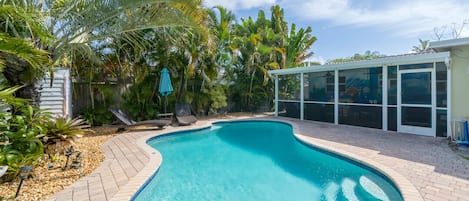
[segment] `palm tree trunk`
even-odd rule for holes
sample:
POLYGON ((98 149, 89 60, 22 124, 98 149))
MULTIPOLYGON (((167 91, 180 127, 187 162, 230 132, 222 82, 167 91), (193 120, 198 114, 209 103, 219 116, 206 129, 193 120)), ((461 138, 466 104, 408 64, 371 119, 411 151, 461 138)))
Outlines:
POLYGON ((247 104, 248 108, 251 108, 252 91, 254 77, 255 77, 256 70, 253 70, 253 72, 251 78, 249 90, 247 104))
POLYGON ((24 86, 15 92, 15 97, 21 98, 29 100, 31 105, 39 107, 40 97, 40 93, 36 84, 35 76, 35 72, 28 71, 29 68, 28 63, 23 60, 8 54, 1 54, 2 57, 5 58, 5 68, 2 73, 8 83, 9 87, 18 86, 24 86))

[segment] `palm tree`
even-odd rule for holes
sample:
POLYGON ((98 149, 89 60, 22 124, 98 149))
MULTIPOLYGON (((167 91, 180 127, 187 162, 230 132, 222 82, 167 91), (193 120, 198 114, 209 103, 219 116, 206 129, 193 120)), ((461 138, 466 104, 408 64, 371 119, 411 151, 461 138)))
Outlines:
POLYGON ((207 11, 209 18, 209 28, 211 33, 214 37, 217 47, 215 51, 215 62, 220 68, 224 70, 232 67, 232 59, 233 41, 235 28, 235 17, 233 13, 225 8, 220 6, 218 6, 207 11))
POLYGON ((296 24, 291 25, 290 33, 287 40, 286 53, 286 57, 285 68, 293 67, 297 66, 307 59, 311 57, 314 53, 310 49, 311 47, 317 39, 316 37, 311 35, 312 31, 311 27, 307 27, 306 29, 302 28, 296 31, 296 24))
POLYGON ((412 51, 416 53, 424 53, 429 51, 430 50, 429 47, 429 40, 425 40, 419 39, 419 45, 417 46, 413 46, 413 47, 412 51))
POLYGON ((15 91, 15 96, 23 98, 30 98, 33 96, 38 96, 34 89, 34 81, 36 76, 41 76, 48 67, 50 62, 47 52, 40 49, 40 46, 47 43, 52 37, 47 31, 45 25, 41 23, 42 16, 38 10, 30 7, 23 7, 12 5, 7 2, 3 2, 3 4, 0 8, 0 24, 2 24, 2 29, 0 29, 0 71, 8 82, 10 87, 17 86, 25 86, 15 91))
MULTIPOLYGON (((100 45, 105 41, 112 42, 117 36, 135 48, 145 48, 147 41, 141 30, 169 27, 179 27, 181 30, 185 28, 193 32, 202 29, 201 23, 204 17, 200 15, 201 5, 201 0, 142 0, 138 1, 126 0, 111 0, 107 1, 95 0, 65 0, 61 1, 21 1, 21 3, 13 3, 13 1, 6 1, 2 3, 18 10, 33 11, 41 18, 35 18, 34 24, 24 20, 13 21, 12 26, 7 26, 8 32, 13 33, 17 30, 33 29, 37 24, 42 25, 47 24, 46 33, 50 33, 54 36, 51 40, 45 37, 35 37, 34 32, 22 32, 14 36, 23 39, 32 38, 35 46, 50 53, 54 66, 74 67, 73 59, 77 53, 96 60, 101 60, 93 51, 92 46, 100 45)), ((10 85, 21 83, 33 86, 34 78, 42 77, 37 74, 29 74, 33 66, 26 64, 20 60, 15 62, 7 60, 5 72, 13 72, 9 74, 3 73, 8 80, 15 80, 10 85), (22 75, 14 77, 14 75, 22 75)), ((0 21, 7 22, 12 21, 8 15, 2 15, 0 21)), ((53 65, 44 65, 40 70, 46 69, 53 65)))

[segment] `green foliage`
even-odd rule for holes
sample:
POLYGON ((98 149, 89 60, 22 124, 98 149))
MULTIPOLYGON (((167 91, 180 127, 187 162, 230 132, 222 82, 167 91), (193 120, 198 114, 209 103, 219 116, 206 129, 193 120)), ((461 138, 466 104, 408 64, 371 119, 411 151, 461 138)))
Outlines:
POLYGON ((419 45, 417 46, 413 46, 413 47, 412 51, 416 53, 424 53, 430 51, 429 46, 429 40, 425 40, 419 39, 419 45))
POLYGON ((211 114, 218 114, 220 109, 227 106, 227 101, 225 93, 225 90, 222 85, 214 85, 216 86, 208 87, 204 87, 198 92, 200 93, 195 93, 194 96, 193 105, 195 105, 196 111, 199 113, 206 114, 204 115, 211 114))
MULTIPOLYGON (((114 120, 114 116, 112 114, 108 109, 110 106, 114 104, 115 90, 118 89, 117 85, 103 84, 76 83, 75 83, 74 87, 77 89, 74 92, 74 97, 77 97, 78 101, 83 101, 84 99, 82 92, 85 91, 93 95, 89 96, 91 104, 82 109, 78 112, 78 116, 87 120, 90 125, 95 126, 99 126, 105 124, 110 124, 114 120)), ((101 73, 97 73, 93 75, 101 75, 101 73)), ((99 80, 99 78, 95 78, 93 79, 99 80)))
POLYGON ((311 27, 297 29, 296 25, 292 24, 290 28, 284 18, 284 11, 278 6, 271 6, 271 19, 266 18, 264 11, 259 11, 257 19, 250 18, 242 19, 242 23, 238 24, 234 32, 233 51, 237 56, 233 60, 233 67, 226 69, 227 80, 231 81, 232 85, 230 85, 227 91, 232 107, 231 109, 235 111, 258 111, 267 108, 272 108, 273 96, 273 82, 268 73, 269 70, 288 68, 299 66, 306 59, 312 56, 310 49, 316 40, 312 33, 311 27))
POLYGON ((138 82, 131 86, 127 92, 123 96, 124 99, 123 108, 134 119, 138 121, 143 120, 152 119, 156 118, 160 111, 162 104, 160 97, 158 94, 158 89, 155 84, 155 77, 157 77, 155 74, 151 75, 151 74, 144 77, 142 81, 138 82))
POLYGON ((2 181, 9 181, 15 178, 19 172, 20 167, 27 165, 34 165, 37 161, 44 153, 44 146, 43 141, 46 145, 50 145, 60 141, 67 142, 72 142, 75 138, 88 131, 87 126, 83 120, 77 119, 70 120, 62 118, 53 119, 52 114, 48 112, 38 109, 28 104, 26 100, 13 97, 13 93, 15 93, 20 87, 6 88, 0 86, 0 105, 4 110, 8 105, 15 113, 2 111, 0 114, 0 165, 8 165, 8 172, 2 177, 2 181))
POLYGON ((45 130, 46 130, 45 134, 40 135, 36 136, 46 145, 54 144, 58 142, 62 142, 73 143, 76 139, 80 137, 84 134, 88 132, 93 132, 89 129, 89 126, 85 120, 77 118, 72 119, 64 118, 57 118, 54 120, 48 121, 44 126, 45 130))
POLYGON ((381 54, 377 51, 373 51, 373 52, 368 50, 363 54, 356 53, 355 55, 351 57, 341 58, 334 59, 326 62, 328 64, 335 63, 339 63, 355 61, 365 60, 374 59, 386 56, 381 54))
POLYGON ((104 104, 99 104, 99 103, 94 105, 94 109, 91 105, 81 110, 78 114, 79 116, 83 118, 93 126, 100 126, 104 124, 110 124, 114 120, 114 116, 112 114, 104 104))
POLYGON ((9 166, 7 174, 2 177, 3 180, 10 180, 15 178, 18 173, 21 166, 34 164, 43 153, 43 145, 37 137, 46 132, 44 126, 51 118, 51 114, 34 108, 21 99, 11 98, 11 94, 18 88, 12 89, 7 88, 0 92, 0 104, 9 104, 13 106, 18 113, 19 114, 14 114, 7 112, 0 113, 0 165, 5 165, 9 166), (23 106, 20 106, 19 102, 23 102, 23 106), (8 90, 8 94, 4 92, 8 90))

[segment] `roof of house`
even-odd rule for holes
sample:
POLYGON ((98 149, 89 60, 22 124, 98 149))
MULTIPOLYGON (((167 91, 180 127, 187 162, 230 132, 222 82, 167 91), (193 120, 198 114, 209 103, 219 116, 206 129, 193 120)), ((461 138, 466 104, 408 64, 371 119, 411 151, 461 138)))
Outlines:
POLYGON ((339 70, 360 68, 371 67, 378 67, 386 65, 388 66, 397 65, 419 63, 424 63, 438 61, 443 61, 447 60, 450 56, 450 52, 427 52, 423 53, 415 53, 396 55, 382 57, 374 59, 354 61, 349 62, 328 64, 312 66, 292 68, 286 69, 273 70, 269 71, 269 74, 290 74, 308 72, 316 72, 332 70, 339 70))
POLYGON ((464 37, 466 38, 460 38, 447 40, 437 41, 430 42, 429 47, 430 48, 439 51, 448 51, 450 48, 462 46, 468 46, 469 44, 469 37, 464 37))
POLYGON ((298 67, 294 68, 274 70, 270 70, 268 74, 289 74, 307 72, 314 72, 331 70, 340 69, 348 69, 370 67, 374 67, 388 65, 388 66, 393 65, 405 64, 430 62, 437 61, 446 61, 450 56, 450 52, 451 48, 456 47, 465 46, 469 46, 469 36, 464 38, 460 38, 447 40, 437 41, 430 42, 429 47, 430 51, 422 53, 413 53, 396 55, 386 56, 374 59, 363 60, 339 63, 326 64, 317 66, 298 67))

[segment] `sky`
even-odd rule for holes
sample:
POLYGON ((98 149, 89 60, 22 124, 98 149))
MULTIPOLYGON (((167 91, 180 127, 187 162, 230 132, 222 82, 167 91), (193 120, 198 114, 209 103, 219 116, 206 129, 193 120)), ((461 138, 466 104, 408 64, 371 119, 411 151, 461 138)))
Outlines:
POLYGON ((310 26, 318 40, 313 44, 312 49, 314 55, 311 60, 322 62, 337 58, 349 57, 357 53, 363 54, 367 50, 380 52, 385 55, 409 54, 413 47, 419 45, 419 39, 434 41, 438 40, 437 35, 442 35, 441 40, 454 38, 450 31, 462 29, 460 37, 469 37, 469 0, 204 0, 205 6, 210 7, 220 5, 232 11, 240 23, 240 18, 256 17, 259 10, 263 9, 270 18, 270 6, 279 5, 284 11, 286 21, 290 24, 295 23, 297 28, 310 26), (464 22, 468 23, 463 26, 464 22))

